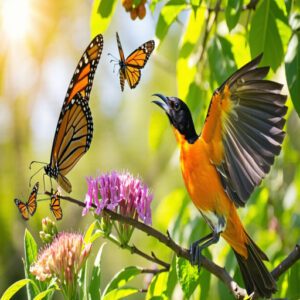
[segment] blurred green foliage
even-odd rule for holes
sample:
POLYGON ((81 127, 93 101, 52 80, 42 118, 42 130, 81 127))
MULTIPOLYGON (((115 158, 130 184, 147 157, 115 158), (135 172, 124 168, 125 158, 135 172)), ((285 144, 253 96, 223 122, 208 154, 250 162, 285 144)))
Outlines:
MULTIPOLYGON (((21 257, 25 256, 22 243, 25 227, 29 228, 36 239, 41 218, 51 214, 47 206, 40 202, 36 216, 26 223, 21 219, 13 202, 14 197, 29 197, 28 179, 33 173, 27 169, 31 160, 48 160, 57 119, 66 90, 77 62, 91 37, 98 33, 104 34, 104 49, 95 79, 90 103, 95 127, 91 148, 69 175, 74 188, 72 195, 83 200, 86 189, 85 176, 112 169, 127 169, 142 176, 154 192, 153 211, 153 226, 164 232, 169 229, 173 238, 183 246, 187 246, 210 231, 188 198, 181 177, 175 141, 166 118, 151 103, 151 94, 158 92, 178 96, 187 102, 192 111, 196 126, 200 133, 213 90, 234 71, 259 53, 264 52, 262 64, 272 66, 268 78, 285 84, 284 93, 289 94, 286 136, 282 151, 270 173, 253 195, 247 207, 239 212, 247 231, 270 258, 269 269, 274 267, 299 243, 300 229, 300 123, 299 119, 300 53, 299 35, 300 1, 268 0, 251 1, 241 0, 159 0, 147 1, 147 13, 144 20, 133 22, 120 1, 95 0, 93 4, 87 2, 22 0, 28 7, 20 7, 16 0, 2 0, 1 36, 3 40, 0 50, 0 195, 1 202, 0 219, 0 295, 12 283, 24 277, 21 257), (156 50, 142 72, 141 82, 135 90, 120 91, 118 73, 113 74, 107 53, 117 54, 115 31, 119 32, 126 55, 142 43, 156 36, 156 50), (25 16, 16 15, 18 11, 28 12, 25 16)), ((153 250, 160 258, 173 263, 170 272, 160 274, 151 278, 141 275, 130 284, 140 288, 148 288, 147 294, 140 294, 140 299, 184 299, 188 292, 177 282, 184 282, 177 262, 170 251, 154 240, 136 231, 132 241, 146 251, 153 250)), ((102 254, 102 287, 106 286, 117 272, 127 266, 139 265, 153 267, 150 263, 119 249, 108 243, 102 254)), ((224 284, 204 270, 200 270, 199 284, 190 299, 232 299, 224 284)), ((300 294, 299 287, 300 265, 298 261, 278 282, 277 298, 298 299, 300 294)), ((238 282, 243 284, 234 256, 225 242, 221 241, 206 252, 217 263, 224 266, 238 282)), ((91 216, 81 218, 81 210, 63 202, 64 217, 59 226, 60 230, 71 229, 82 232, 92 220, 91 216)), ((15 299, 24 299, 24 292, 15 299)), ((37 178, 42 182, 42 173, 37 178)))

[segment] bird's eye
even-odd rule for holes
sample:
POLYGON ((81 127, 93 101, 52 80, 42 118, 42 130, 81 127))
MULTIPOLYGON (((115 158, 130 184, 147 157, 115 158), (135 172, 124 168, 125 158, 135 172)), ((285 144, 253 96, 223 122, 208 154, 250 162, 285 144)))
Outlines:
POLYGON ((173 106, 173 107, 175 111, 179 111, 180 107, 180 106, 179 102, 175 102, 173 106))

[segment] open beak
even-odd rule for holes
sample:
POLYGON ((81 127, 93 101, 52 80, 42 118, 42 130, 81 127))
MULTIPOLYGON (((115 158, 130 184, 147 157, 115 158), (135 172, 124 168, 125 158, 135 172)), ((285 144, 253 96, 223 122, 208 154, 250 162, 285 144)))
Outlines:
POLYGON ((160 98, 163 102, 157 100, 151 101, 156 104, 160 107, 166 112, 169 117, 170 113, 170 103, 169 99, 161 94, 153 94, 153 96, 156 96, 160 98))

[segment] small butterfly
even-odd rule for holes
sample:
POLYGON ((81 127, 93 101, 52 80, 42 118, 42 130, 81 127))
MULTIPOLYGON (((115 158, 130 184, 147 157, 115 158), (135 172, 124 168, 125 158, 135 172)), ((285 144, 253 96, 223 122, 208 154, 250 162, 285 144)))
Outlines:
POLYGON ((57 220, 61 220, 63 216, 62 209, 60 205, 60 201, 58 191, 51 196, 50 205, 50 210, 51 210, 53 214, 56 219, 57 220))
POLYGON ((119 70, 119 74, 121 90, 123 91, 124 89, 125 80, 127 80, 128 84, 131 89, 135 88, 138 84, 140 80, 141 76, 141 70, 146 64, 149 58, 155 47, 155 43, 153 39, 146 42, 139 47, 135 50, 125 59, 124 53, 122 47, 118 33, 116 33, 116 36, 120 58, 118 62, 120 68, 119 70))
POLYGON ((18 199, 14 199, 15 203, 16 204, 23 219, 27 221, 29 219, 29 215, 33 216, 36 210, 37 206, 37 195, 39 187, 39 182, 37 182, 34 186, 27 202, 25 203, 18 199))

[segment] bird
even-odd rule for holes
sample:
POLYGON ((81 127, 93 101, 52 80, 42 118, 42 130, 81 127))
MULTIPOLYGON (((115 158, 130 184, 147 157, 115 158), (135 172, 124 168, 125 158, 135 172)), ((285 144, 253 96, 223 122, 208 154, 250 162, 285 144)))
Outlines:
POLYGON ((267 255, 260 249, 246 231, 237 212, 237 208, 244 207, 251 194, 270 170, 275 158, 280 152, 285 135, 283 128, 285 121, 284 117, 287 111, 286 102, 287 96, 281 94, 283 84, 264 79, 269 71, 269 67, 258 67, 263 55, 262 53, 231 75, 221 86, 214 91, 201 133, 197 135, 191 113, 185 102, 176 97, 168 97, 158 93, 153 95, 159 99, 152 101, 164 110, 173 128, 180 151, 180 165, 185 186, 192 201, 211 229, 211 233, 195 242, 190 246, 191 263, 201 266, 202 249, 218 242, 220 235, 231 246, 237 259, 245 285, 248 294, 256 293, 260 296, 269 298, 276 290, 276 282, 262 261, 268 260, 267 255))

